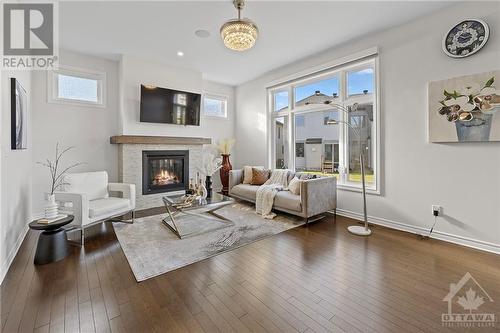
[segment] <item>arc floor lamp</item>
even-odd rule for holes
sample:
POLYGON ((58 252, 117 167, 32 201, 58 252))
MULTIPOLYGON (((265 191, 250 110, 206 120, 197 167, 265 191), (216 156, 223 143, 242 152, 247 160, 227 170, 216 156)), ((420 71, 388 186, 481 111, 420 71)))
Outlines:
MULTIPOLYGON (((366 195, 365 174, 365 170, 363 153, 361 147, 361 134, 359 130, 348 121, 340 120, 329 120, 327 124, 338 124, 342 123, 347 125, 350 129, 351 128, 358 138, 359 146, 360 146, 359 153, 359 159, 361 171, 362 189, 363 204, 363 208, 364 226, 349 226, 348 231, 353 234, 363 236, 369 236, 372 232, 368 225, 367 216, 366 195)), ((357 110, 357 102, 351 106, 347 107, 341 104, 335 103, 331 100, 327 100, 322 103, 314 103, 317 104, 326 105, 333 109, 342 111, 347 117, 349 120, 349 113, 353 111, 357 110)))

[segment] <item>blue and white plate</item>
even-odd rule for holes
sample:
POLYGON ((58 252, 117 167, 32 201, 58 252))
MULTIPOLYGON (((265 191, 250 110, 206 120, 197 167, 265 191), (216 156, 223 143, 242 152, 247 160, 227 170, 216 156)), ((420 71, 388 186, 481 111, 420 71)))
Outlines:
POLYGON ((448 56, 456 58, 463 58, 471 55, 479 51, 487 42, 489 35, 489 27, 485 22, 479 19, 469 19, 460 22, 457 24, 444 36, 442 44, 443 50, 448 56))

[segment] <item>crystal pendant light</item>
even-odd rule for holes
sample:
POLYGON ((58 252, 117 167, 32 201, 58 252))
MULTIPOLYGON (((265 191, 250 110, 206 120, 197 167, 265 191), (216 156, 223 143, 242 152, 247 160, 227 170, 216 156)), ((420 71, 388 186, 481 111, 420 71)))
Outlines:
POLYGON ((244 0, 234 0, 233 3, 238 12, 238 18, 227 21, 220 29, 221 36, 226 47, 232 50, 240 51, 244 51, 253 47, 258 36, 258 27, 250 20, 245 18, 241 19, 241 11, 244 6, 244 0))

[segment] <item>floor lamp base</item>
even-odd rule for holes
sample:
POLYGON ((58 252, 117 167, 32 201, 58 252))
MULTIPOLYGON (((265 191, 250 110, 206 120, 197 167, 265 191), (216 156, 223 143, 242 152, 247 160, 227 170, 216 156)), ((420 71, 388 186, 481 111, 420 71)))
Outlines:
POLYGON ((370 229, 363 226, 349 226, 348 229, 349 232, 356 235, 364 236, 368 236, 372 233, 370 229))

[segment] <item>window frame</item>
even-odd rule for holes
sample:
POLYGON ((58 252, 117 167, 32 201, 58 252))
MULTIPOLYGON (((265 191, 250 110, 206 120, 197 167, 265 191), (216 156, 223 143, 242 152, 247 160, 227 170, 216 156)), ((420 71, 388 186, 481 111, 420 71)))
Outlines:
POLYGON ((228 107, 229 97, 226 95, 207 92, 202 93, 202 101, 201 105, 202 111, 202 116, 204 117, 220 119, 227 119, 228 117, 228 107), (205 111, 205 98, 216 100, 224 102, 224 115, 220 115, 206 114, 205 111))
POLYGON ((106 107, 106 93, 107 95, 106 86, 106 73, 73 67, 60 65, 58 69, 48 71, 47 76, 47 99, 48 103, 81 106, 87 106, 101 108, 106 107), (97 102, 74 99, 62 98, 58 97, 58 75, 62 75, 75 77, 94 80, 97 81, 97 96, 98 100, 97 102))
POLYGON ((288 89, 279 89, 272 92, 274 93, 271 96, 271 111, 275 114, 279 114, 287 111, 291 109, 291 104, 290 91, 289 93, 288 89), (287 98, 288 100, 288 105, 282 109, 276 110, 274 110, 275 104, 275 95, 283 92, 287 92, 288 94, 287 98))
MULTIPOLYGON (((267 105, 268 111, 268 150, 268 166, 274 170, 275 164, 275 134, 273 123, 277 117, 288 117, 288 143, 286 148, 289 157, 288 168, 294 171, 296 166, 295 141, 295 116, 312 112, 322 112, 333 111, 332 107, 320 105, 314 105, 294 106, 295 88, 304 84, 327 79, 338 75, 339 84, 338 104, 347 105, 369 103, 373 103, 374 126, 372 132, 372 144, 375 150, 373 164, 375 179, 373 185, 367 184, 366 193, 381 195, 381 176, 382 172, 380 161, 381 150, 380 141, 380 88, 379 57, 377 52, 361 59, 352 59, 343 64, 328 68, 324 68, 319 72, 314 72, 267 87, 268 101, 267 105), (373 93, 348 95, 347 73, 361 70, 369 67, 373 68, 373 93), (289 105, 288 109, 278 112, 274 111, 274 93, 288 89, 289 105)), ((339 158, 342 167, 349 168, 349 154, 345 144, 348 143, 348 125, 340 123, 339 128, 339 158)), ((361 183, 338 179, 337 189, 359 192, 361 191, 361 183)), ((345 112, 339 111, 339 120, 345 121, 345 112)))

